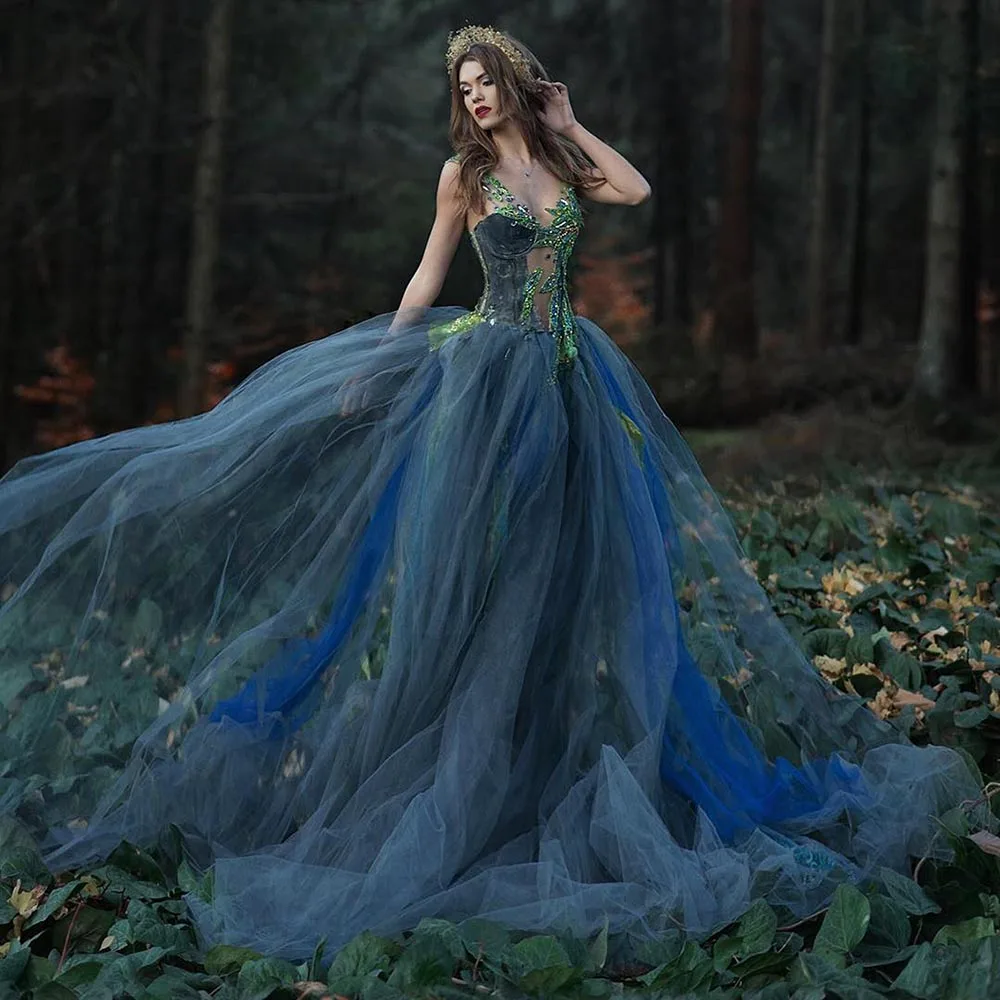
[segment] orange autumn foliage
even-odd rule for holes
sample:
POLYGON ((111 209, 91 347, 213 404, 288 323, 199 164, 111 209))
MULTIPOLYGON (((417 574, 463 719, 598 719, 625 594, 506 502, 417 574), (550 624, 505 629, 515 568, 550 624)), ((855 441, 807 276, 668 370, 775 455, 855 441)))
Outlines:
POLYGON ((36 423, 35 441, 41 449, 51 449, 94 437, 94 430, 86 421, 90 399, 95 387, 95 380, 83 363, 73 357, 65 343, 61 343, 45 352, 44 357, 53 374, 43 374, 34 385, 14 385, 14 395, 26 403, 46 406, 47 414, 36 423))
POLYGON ((623 346, 639 342, 649 330, 652 320, 648 291, 649 281, 648 266, 649 250, 631 253, 601 255, 581 254, 574 279, 573 309, 577 313, 591 319, 606 330, 618 344, 623 346))
MULTIPOLYGON (((19 384, 14 387, 15 396, 28 405, 43 408, 35 423, 34 444, 41 452, 95 437, 95 431, 90 419, 96 380, 83 361, 74 357, 64 342, 44 352, 44 357, 52 373, 42 375, 31 385, 19 384)), ((210 409, 225 397, 233 388, 237 375, 237 364, 227 360, 220 360, 208 364, 203 410, 210 409)), ((170 401, 159 404, 147 423, 162 423, 176 418, 176 405, 170 401)), ((168 350, 168 357, 176 359, 180 349, 168 350)))

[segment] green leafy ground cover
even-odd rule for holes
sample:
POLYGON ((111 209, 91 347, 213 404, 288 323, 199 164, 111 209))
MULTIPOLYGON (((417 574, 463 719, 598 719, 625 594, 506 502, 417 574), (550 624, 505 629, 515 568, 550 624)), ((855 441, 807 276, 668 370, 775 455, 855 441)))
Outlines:
MULTIPOLYGON (((673 937, 648 945, 637 960, 621 961, 614 937, 575 942, 555 935, 518 935, 476 920, 462 925, 430 920, 395 941, 364 934, 327 962, 321 943, 310 961, 293 964, 227 946, 201 951, 186 916, 185 892, 211 893, 171 851, 152 856, 125 844, 99 869, 50 877, 19 824, 0 820, 0 998, 111 1000, 118 997, 260 1000, 300 997, 614 997, 697 997, 793 1000, 904 998, 971 1000, 999 995, 1000 969, 1000 840, 970 829, 972 802, 943 817, 941 833, 956 849, 951 864, 920 863, 913 881, 888 871, 870 884, 840 887, 828 910, 791 925, 761 901, 738 922, 699 944, 673 937)), ((1000 769, 1000 505, 988 476, 936 472, 866 478, 840 467, 829 482, 789 475, 767 483, 728 483, 726 497, 753 564, 775 606, 820 671, 835 684, 866 699, 874 711, 908 730, 914 740, 960 746, 984 775, 987 799, 1000 769)))

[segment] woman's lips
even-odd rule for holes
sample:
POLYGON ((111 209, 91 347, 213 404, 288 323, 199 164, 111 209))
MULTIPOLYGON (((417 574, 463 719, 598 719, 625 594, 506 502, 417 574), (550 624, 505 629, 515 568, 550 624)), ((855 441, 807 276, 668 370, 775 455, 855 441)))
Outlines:
POLYGON ((490 113, 492 109, 488 106, 482 106, 476 109, 475 113, 477 117, 481 118, 490 113))

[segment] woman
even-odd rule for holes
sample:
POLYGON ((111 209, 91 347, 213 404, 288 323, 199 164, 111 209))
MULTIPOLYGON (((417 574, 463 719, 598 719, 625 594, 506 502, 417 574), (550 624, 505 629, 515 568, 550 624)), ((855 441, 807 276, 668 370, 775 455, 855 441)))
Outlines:
POLYGON ((213 900, 189 899, 204 936, 299 959, 324 935, 334 950, 363 929, 392 934, 428 916, 488 918, 514 927, 590 934, 605 924, 638 940, 677 926, 698 935, 735 919, 758 897, 796 917, 823 906, 836 886, 941 850, 933 817, 977 790, 960 756, 944 748, 919 749, 815 674, 746 568, 726 514, 638 372, 597 325, 571 313, 566 270, 582 221, 578 197, 635 205, 650 194, 640 172, 576 121, 567 95, 523 45, 493 28, 468 27, 449 39, 453 156, 442 169, 427 250, 397 310, 288 352, 260 368, 208 414, 88 441, 20 462, 0 483, 0 568, 11 592, 0 609, 8 769, 4 803, 42 840, 53 869, 104 858, 122 838, 153 845, 174 826, 192 865, 213 871, 213 900), (483 264, 484 291, 474 310, 432 305, 464 228, 483 264))

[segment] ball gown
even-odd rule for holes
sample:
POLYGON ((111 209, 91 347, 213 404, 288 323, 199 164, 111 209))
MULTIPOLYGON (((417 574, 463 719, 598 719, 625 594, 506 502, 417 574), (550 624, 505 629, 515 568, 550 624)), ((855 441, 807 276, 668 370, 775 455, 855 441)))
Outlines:
POLYGON ((604 927, 636 942, 674 928, 700 936, 736 918, 761 897, 791 918, 821 909, 837 885, 907 868, 910 857, 944 852, 935 817, 979 788, 960 753, 919 746, 821 678, 768 604, 720 502, 639 372, 603 330, 572 310, 566 273, 583 218, 572 186, 540 220, 491 174, 483 182, 491 211, 469 234, 485 279, 476 308, 435 307, 393 330, 391 312, 290 350, 261 366, 208 413, 135 428, 20 460, 0 482, 0 668, 3 811, 34 836, 53 872, 98 861, 124 840, 149 847, 173 836, 197 871, 212 871, 212 895, 188 898, 202 937, 301 959, 325 936, 329 954, 364 929, 395 934, 429 916, 588 935, 604 927))

